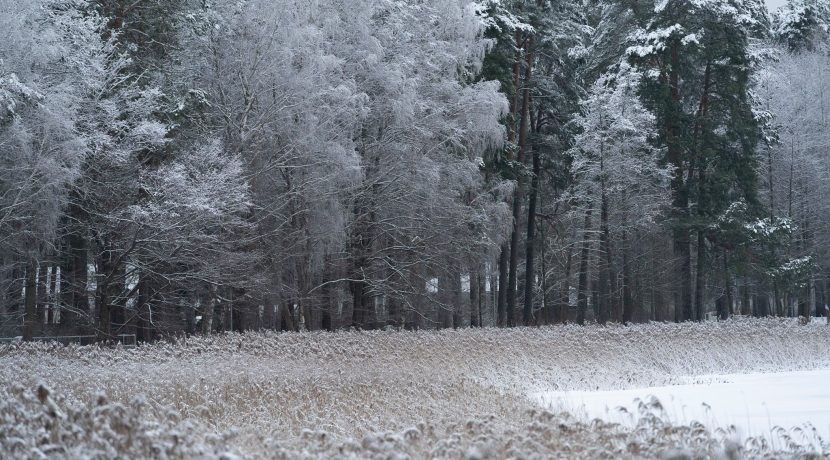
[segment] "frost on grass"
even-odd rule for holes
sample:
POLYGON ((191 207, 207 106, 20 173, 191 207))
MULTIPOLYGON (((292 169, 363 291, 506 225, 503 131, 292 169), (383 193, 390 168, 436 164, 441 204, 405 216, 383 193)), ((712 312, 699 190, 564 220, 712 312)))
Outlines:
MULTIPOLYGON (((737 441, 732 433, 700 426, 673 426, 653 407, 643 407, 636 429, 602 422, 582 423, 566 414, 540 412, 525 395, 533 391, 625 388, 679 383, 694 375, 810 369, 825 366, 830 328, 820 324, 804 326, 781 320, 744 320, 707 324, 657 324, 626 327, 558 327, 417 332, 319 333, 254 333, 192 338, 174 343, 160 343, 131 349, 61 346, 46 344, 13 344, 0 347, 0 455, 4 457, 114 457, 118 455, 168 457, 204 457, 228 455, 298 458, 335 457, 386 458, 393 452, 411 458, 574 457, 652 457, 672 454, 729 458, 732 454, 771 455, 776 451, 761 440, 737 441)), ((785 447, 793 455, 804 454, 806 448, 795 441, 785 447)))
POLYGON ((233 453, 222 453, 220 446, 224 446, 229 435, 207 435, 198 423, 179 420, 176 415, 168 412, 164 418, 145 417, 143 412, 144 402, 143 397, 137 397, 129 404, 110 402, 102 392, 88 405, 71 405, 62 396, 56 395, 42 383, 32 390, 17 385, 4 389, 0 395, 0 453, 11 458, 115 458, 127 456, 133 458, 213 458, 232 457, 233 453))

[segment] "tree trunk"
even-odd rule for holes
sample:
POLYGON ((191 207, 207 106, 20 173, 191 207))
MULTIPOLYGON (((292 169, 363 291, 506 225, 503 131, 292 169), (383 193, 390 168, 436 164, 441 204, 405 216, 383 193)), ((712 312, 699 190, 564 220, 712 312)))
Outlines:
POLYGON ((729 272, 728 260, 728 256, 726 251, 724 250, 723 254, 724 274, 724 280, 726 300, 726 308, 721 312, 720 319, 725 320, 729 318, 729 316, 732 312, 733 302, 732 287, 732 283, 729 272))
POLYGON ((336 266, 328 254, 324 260, 324 272, 322 293, 322 297, 325 304, 323 307, 323 316, 321 320, 321 326, 324 330, 335 331, 340 328, 340 314, 339 310, 340 302, 338 285, 332 281, 337 279, 336 266))
POLYGON ((816 301, 816 294, 815 277, 811 275, 808 288, 809 292, 808 299, 809 299, 804 312, 805 323, 811 322, 812 312, 815 307, 816 301))
POLYGON ((673 207, 675 220, 673 234, 674 255, 678 260, 677 278, 680 283, 679 289, 675 289, 675 321, 687 321, 693 318, 692 292, 691 285, 691 263, 690 236, 685 220, 688 216, 688 196, 687 185, 684 180, 682 151, 679 138, 680 120, 676 113, 683 109, 680 106, 679 78, 680 60, 678 44, 672 44, 668 79, 669 83, 669 96, 672 106, 665 120, 665 128, 667 140, 667 155, 669 162, 675 169, 675 173, 671 181, 671 188, 673 195, 673 207))
POLYGON ((310 299, 306 298, 303 298, 302 303, 299 307, 299 312, 302 317, 302 322, 305 326, 305 330, 310 331, 318 330, 316 324, 310 299))
POLYGON ((368 317, 368 306, 366 305, 365 282, 361 280, 351 281, 351 289, 353 297, 352 325, 359 329, 364 329, 367 327, 368 317))
POLYGON ((489 267, 487 275, 489 280, 490 291, 487 295, 488 300, 485 304, 487 307, 487 314, 490 319, 489 325, 494 326, 494 327, 499 325, 498 299, 499 293, 498 285, 499 287, 498 266, 497 268, 498 263, 496 260, 496 265, 489 265, 489 267))
POLYGON ((624 247, 622 252, 623 274, 623 288, 622 311, 622 316, 621 320, 623 324, 628 324, 632 321, 634 312, 634 303, 631 288, 633 282, 629 257, 629 250, 627 232, 624 232, 624 247))
POLYGON ((544 225, 542 225, 541 244, 541 252, 540 256, 541 264, 542 299, 544 324, 550 324, 554 321, 555 311, 555 307, 554 303, 550 302, 549 295, 549 290, 548 273, 546 261, 546 236, 544 230, 544 225))
POLYGON ((450 273, 451 286, 451 296, 452 328, 469 327, 469 306, 466 300, 462 294, 461 271, 456 266, 450 273))
POLYGON ((536 214, 537 198, 539 186, 540 162, 538 149, 534 149, 532 153, 533 173, 528 208, 527 236, 526 243, 526 252, 525 291, 523 320, 525 325, 530 325, 532 321, 535 280, 535 271, 534 267, 535 257, 535 240, 536 214))
POLYGON ((621 315, 618 310, 615 300, 616 285, 615 274, 613 270, 613 262, 610 239, 608 199, 606 189, 604 175, 604 163, 603 152, 601 152, 600 162, 601 174, 601 196, 600 249, 601 257, 599 279, 599 309, 598 322, 603 325, 611 318, 617 321, 621 321, 621 315))
POLYGON ((99 341, 112 340, 111 302, 110 293, 110 278, 107 274, 111 274, 114 268, 110 262, 112 253, 107 245, 107 248, 99 258, 97 266, 98 269, 96 273, 97 278, 95 299, 98 312, 98 324, 97 335, 99 341))
POLYGON ((451 276, 444 272, 439 275, 438 284, 438 328, 451 328, 453 325, 453 310, 452 299, 453 299, 451 283, 451 276))
POLYGON ((583 235, 580 258, 578 285, 577 312, 577 323, 584 326, 588 300, 588 267, 589 247, 590 243, 589 238, 591 218, 591 205, 589 202, 589 207, 585 214, 583 235))
MULTIPOLYGON (((679 224, 679 228, 675 228, 674 233, 674 252, 679 262, 678 276, 680 284, 679 290, 676 291, 677 297, 675 301, 677 321, 687 321, 693 319, 692 291, 691 280, 691 253, 689 231, 683 224, 679 224)), ((681 216, 686 213, 681 210, 686 208, 687 204, 687 199, 684 191, 678 193, 679 197, 675 200, 675 208, 678 209, 681 216)))
POLYGON ((299 330, 294 320, 293 311, 292 313, 293 307, 287 302, 282 302, 279 307, 281 312, 282 326, 284 330, 293 331, 295 332, 299 330))
POLYGON ((509 259, 509 242, 505 242, 501 247, 498 265, 499 270, 498 283, 497 310, 497 325, 503 327, 508 325, 507 314, 507 302, 509 259))
POLYGON ((232 302, 229 295, 220 302, 220 308, 222 312, 222 317, 223 321, 222 328, 224 332, 230 332, 234 331, 234 315, 232 302))
POLYGON ((773 291, 772 292, 772 306, 767 305, 767 312, 764 316, 782 316, 779 299, 780 297, 779 292, 778 285, 777 281, 773 281, 772 284, 773 291))
POLYGON ((701 322, 704 318, 704 291, 704 284, 705 280, 704 273, 706 256, 705 237, 702 230, 697 230, 697 269, 695 275, 695 319, 701 322))
POLYGON ((477 327, 481 326, 480 319, 480 294, 479 290, 480 286, 481 271, 477 264, 473 266, 476 268, 470 270, 469 279, 469 295, 470 307, 469 314, 470 312, 469 321, 471 327, 477 327))
MULTIPOLYGON (((519 230, 521 219, 522 200, 524 199, 524 182, 521 173, 516 177, 517 183, 513 201, 513 226, 511 238, 507 300, 508 320, 511 326, 517 323, 516 318, 516 297, 517 293, 519 230)), ((526 55, 526 59, 522 95, 522 100, 518 138, 518 151, 517 162, 524 166, 527 143, 530 103, 530 80, 532 76, 532 70, 533 54, 532 50, 533 42, 533 36, 526 38, 527 44, 526 48, 530 50, 526 55)))
POLYGON ((33 256, 29 255, 27 258, 25 282, 24 303, 23 341, 32 341, 34 336, 37 320, 36 306, 37 298, 37 280, 36 276, 37 264, 33 256))
MULTIPOLYGON (((87 245, 85 240, 76 230, 69 234, 65 240, 66 248, 66 260, 62 275, 61 295, 65 309, 62 315, 63 329, 73 334, 78 332, 78 320, 89 314, 89 310, 87 274, 87 245)), ((85 218, 76 205, 70 205, 68 213, 74 219, 85 218)))
MULTIPOLYGON (((138 311, 138 319, 136 329, 136 337, 137 341, 146 342, 151 342, 154 338, 154 328, 152 314, 152 304, 151 306, 152 296, 150 290, 150 283, 145 274, 140 273, 138 283, 138 294, 136 302, 136 308, 138 311)), ((203 316, 203 329, 205 319, 203 316)))
POLYGON ((566 260, 565 271, 563 278, 563 284, 561 293, 558 302, 558 307, 556 315, 557 316, 556 321, 562 324, 567 324, 570 304, 570 285, 573 260, 573 249, 569 246, 566 260))
POLYGON ((756 311, 759 317, 765 317, 771 315, 770 306, 770 297, 765 293, 761 293, 763 294, 758 295, 756 303, 757 307, 756 311))
POLYGON ((662 289, 657 289, 653 284, 652 289, 652 318, 656 321, 664 321, 664 319, 667 315, 667 309, 664 304, 663 291, 662 289))
POLYGON ((49 301, 51 277, 51 268, 47 262, 39 265, 37 272, 37 288, 38 296, 36 309, 37 311, 38 320, 41 324, 41 328, 45 331, 47 326, 51 321, 50 314, 50 303, 49 301))
POLYGON ((513 225, 510 244, 509 268, 508 273, 506 317, 507 326, 515 326, 515 312, 517 281, 519 234, 519 229, 521 214, 521 202, 523 191, 520 178, 514 194, 513 205, 513 225))
POLYGON ((59 265, 50 266, 51 275, 48 288, 48 301, 49 315, 48 322, 51 324, 57 324, 60 320, 60 299, 58 298, 62 273, 59 265))
POLYGON ((598 264, 599 271, 598 276, 597 287, 598 295, 597 300, 598 302, 594 304, 597 311, 597 322, 602 325, 606 324, 609 319, 610 313, 610 272, 606 258, 608 247, 607 237, 605 227, 608 223, 604 220, 607 218, 604 202, 601 206, 600 241, 600 260, 598 264))
MULTIPOLYGON (((507 305, 508 301, 509 271, 510 264, 511 244, 515 230, 511 234, 511 240, 503 243, 501 247, 498 266, 499 272, 498 292, 496 310, 497 317, 496 319, 497 325, 501 327, 508 326, 510 322, 507 305)), ((507 128, 507 137, 508 143, 513 143, 516 138, 516 134, 515 123, 518 117, 519 109, 519 105, 518 100, 521 77, 522 47, 518 45, 523 41, 523 31, 516 29, 515 36, 516 49, 513 64, 512 74, 514 93, 510 99, 510 112, 511 118, 507 128)), ((508 159, 512 159, 508 153, 508 159)), ((515 197, 514 204, 510 206, 515 206, 515 197)))
POLYGON ((216 305, 216 284, 211 284, 209 288, 208 297, 204 309, 202 321, 202 333, 205 335, 209 335, 213 333, 213 321, 216 305))

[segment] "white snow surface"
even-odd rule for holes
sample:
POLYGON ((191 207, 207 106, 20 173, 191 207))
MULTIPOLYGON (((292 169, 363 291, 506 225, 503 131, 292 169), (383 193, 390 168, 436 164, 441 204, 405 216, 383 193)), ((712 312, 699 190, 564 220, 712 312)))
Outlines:
POLYGON ((803 432, 806 441, 814 439, 816 434, 825 439, 830 438, 830 368, 816 370, 785 372, 713 375, 690 377, 688 384, 605 391, 556 391, 535 393, 531 397, 552 410, 565 410, 587 421, 598 418, 632 427, 636 426, 641 404, 653 406, 657 401, 668 419, 673 423, 687 425, 698 422, 708 426, 722 427, 735 432, 739 438, 752 437, 763 437, 774 443, 782 443, 782 433, 798 435, 803 432))

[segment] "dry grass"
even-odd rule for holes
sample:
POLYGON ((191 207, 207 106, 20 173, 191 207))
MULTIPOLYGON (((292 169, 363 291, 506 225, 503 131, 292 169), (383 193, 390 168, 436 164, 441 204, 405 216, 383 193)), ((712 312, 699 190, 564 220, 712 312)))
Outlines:
MULTIPOLYGON (((318 333, 255 333, 193 338, 176 343, 161 343, 128 350, 43 344, 14 344, 0 347, 0 439, 0 457, 79 457, 112 458, 121 455, 140 457, 200 458, 233 454, 248 457, 319 458, 574 458, 658 457, 676 453, 703 458, 774 455, 773 448, 758 441, 734 442, 730 433, 698 427, 669 426, 653 408, 644 407, 639 429, 631 429, 599 422, 584 425, 566 414, 539 412, 525 394, 545 390, 626 388, 688 382, 690 375, 793 370, 825 367, 830 328, 820 325, 801 326, 786 320, 744 320, 707 324, 657 324, 628 327, 559 327, 418 332, 318 333), (39 398, 36 390, 41 382, 50 389, 49 396, 39 398)), ((795 442, 786 456, 807 453, 795 442)))

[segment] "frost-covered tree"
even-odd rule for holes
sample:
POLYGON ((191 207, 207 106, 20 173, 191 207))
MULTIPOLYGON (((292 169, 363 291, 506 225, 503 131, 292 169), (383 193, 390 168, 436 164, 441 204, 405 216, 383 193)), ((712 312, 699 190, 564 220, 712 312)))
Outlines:
POLYGON ((531 324, 557 319, 560 309, 553 309, 554 304, 561 304, 560 295, 555 302, 548 298, 548 279, 545 261, 547 227, 555 224, 553 219, 540 219, 548 210, 544 206, 557 200, 545 200, 545 194, 558 195, 567 182, 567 161, 563 152, 567 149, 569 134, 566 125, 575 112, 581 80, 576 73, 588 32, 581 6, 575 3, 531 2, 518 1, 514 2, 489 2, 487 12, 488 35, 497 40, 497 45, 484 61, 484 75, 499 79, 510 103, 510 113, 506 120, 508 142, 505 149, 496 152, 487 159, 487 172, 515 181, 515 189, 510 199, 513 212, 513 226, 510 239, 500 248, 497 309, 499 325, 519 324, 519 313, 523 324, 531 324))
POLYGON ((830 3, 826 0, 791 0, 773 14, 772 32, 774 37, 791 51, 811 51, 822 50, 826 52, 830 38, 830 3))
POLYGON ((476 254, 493 239, 499 211, 483 186, 478 169, 480 156, 501 141, 502 129, 498 123, 504 104, 493 82, 471 83, 489 43, 481 37, 482 24, 473 5, 462 1, 411 6, 405 2, 366 1, 358 8, 342 2, 325 2, 311 8, 285 3, 292 15, 255 3, 222 2, 191 13, 192 30, 181 41, 188 44, 185 72, 195 76, 190 84, 206 106, 205 117, 192 121, 196 132, 222 133, 221 147, 240 156, 250 185, 252 209, 248 219, 255 231, 256 266, 263 268, 245 289, 254 301, 278 313, 279 321, 288 327, 338 327, 341 323, 373 328, 381 317, 398 325, 404 309, 417 319, 416 310, 441 303, 440 311, 452 313, 456 303, 430 299, 422 306, 414 306, 425 294, 426 281, 435 277, 460 278, 469 254, 476 254), (446 275, 449 266, 458 267, 446 275))
MULTIPOLYGON (((180 58, 184 65, 176 74, 186 107, 192 105, 193 114, 184 114, 187 127, 184 134, 196 141, 203 136, 216 136, 221 150, 240 159, 251 196, 251 211, 246 219, 254 232, 248 245, 254 257, 243 285, 255 304, 272 313, 265 321, 293 320, 294 304, 302 309, 305 323, 323 322, 321 302, 312 297, 312 289, 323 281, 323 268, 342 248, 347 211, 344 192, 361 176, 354 143, 366 98, 358 89, 338 47, 349 43, 343 33, 361 25, 347 22, 350 18, 339 18, 332 4, 308 8, 287 4, 297 14, 283 15, 283 11, 255 3, 219 2, 190 12, 190 23, 179 40, 187 45, 180 58), (274 318, 274 308, 283 318, 274 318)), ((217 296, 225 298, 223 328, 229 328, 234 307, 229 297, 234 286, 225 284, 206 290, 202 305, 207 308, 202 317, 212 318, 217 296)))
MULTIPOLYGON (((575 204, 574 212, 581 215, 599 208, 599 290, 598 321, 602 323, 609 320, 627 323, 632 318, 634 305, 630 293, 623 297, 622 303, 616 301, 617 277, 614 260, 615 246, 612 240, 622 240, 623 251, 627 251, 628 232, 632 229, 653 224, 668 203, 668 181, 672 172, 660 165, 660 150, 652 147, 649 139, 657 134, 654 116, 642 104, 638 95, 641 75, 623 61, 593 83, 582 105, 582 114, 574 120, 580 131, 575 137, 572 152, 571 174, 574 178, 574 185, 571 190, 575 204)), ((623 257, 624 289, 630 285, 629 257, 623 257)), ((584 302, 581 306, 579 320, 584 321, 584 302)))
MULTIPOLYGON (((16 2, 0 2, 0 21, 7 37, 0 46, 0 166, 0 252, 4 262, 4 279, 26 276, 23 291, 25 310, 24 338, 30 339, 35 330, 39 270, 46 273, 47 261, 55 263, 58 253, 57 237, 62 215, 69 200, 70 190, 79 175, 87 150, 84 134, 77 129, 76 120, 85 117, 85 94, 92 88, 93 76, 98 70, 101 49, 107 45, 98 36, 100 22, 94 15, 87 16, 71 2, 37 1, 22 5, 16 2)), ((5 305, 15 305, 15 296, 4 285, 5 305)))
POLYGON ((638 44, 629 48, 628 53, 644 72, 643 91, 647 107, 654 111, 659 128, 658 145, 665 147, 665 159, 675 172, 671 184, 673 196, 673 236, 680 286, 676 291, 675 306, 678 320, 702 319, 703 314, 707 248, 715 243, 722 249, 729 248, 729 242, 714 241, 714 235, 707 229, 715 216, 741 198, 756 207, 755 147, 760 135, 749 95, 750 71, 749 38, 764 26, 765 18, 763 7, 756 1, 715 0, 703 2, 668 0, 656 5, 654 15, 638 35, 638 44), (692 267, 692 248, 696 249, 696 271, 692 267))
MULTIPOLYGON (((152 338, 155 332, 189 322, 189 295, 181 293, 182 284, 213 278, 205 271, 225 262, 228 257, 217 257, 217 227, 230 226, 233 217, 245 212, 246 188, 235 157, 219 158, 212 141, 206 137, 197 145, 174 142, 173 117, 180 108, 173 105, 161 87, 163 75, 156 73, 145 64, 137 64, 125 49, 133 48, 108 19, 100 19, 88 32, 99 39, 84 46, 91 67, 83 73, 84 85, 80 87, 79 115, 75 117, 74 128, 83 142, 85 150, 62 228, 62 250, 68 260, 65 266, 64 305, 82 331, 94 331, 100 338, 110 339, 119 334, 134 331, 143 339, 152 338), (185 198, 192 200, 190 205, 181 202, 185 198), (136 73, 143 65, 145 73, 136 73)), ((92 4, 79 1, 77 9, 84 18, 98 18, 92 4)))
POLYGON ((793 52, 782 51, 776 59, 767 61, 761 69, 756 84, 756 96, 762 109, 769 115, 769 123, 775 135, 774 140, 765 150, 765 158, 762 165, 763 189, 771 219, 789 222, 788 232, 775 232, 776 241, 768 241, 770 248, 767 255, 770 259, 764 266, 764 273, 770 277, 774 289, 771 295, 776 314, 799 314, 808 318, 818 302, 818 311, 823 310, 826 300, 816 298, 816 293, 826 299, 826 276, 817 272, 817 268, 826 266, 827 256, 825 252, 828 218, 826 174, 830 167, 827 156, 830 140, 827 127, 830 119, 830 95, 826 76, 830 73, 830 59, 822 52, 797 51, 793 52), (797 301, 803 307, 796 312, 794 305, 797 301))
POLYGON ((428 309, 428 317, 420 319, 424 326, 469 324, 469 315, 457 308, 461 273, 475 272, 489 245, 498 240, 494 230, 502 219, 500 207, 483 183, 478 167, 488 149, 500 147, 504 135, 498 118, 506 112, 506 103, 493 82, 472 82, 491 43, 482 37, 484 25, 472 3, 456 1, 410 5, 404 2, 379 2, 368 28, 379 46, 378 65, 359 66, 357 77, 368 98, 369 115, 363 122, 357 148, 364 174, 353 198, 354 217, 349 226, 350 241, 348 251, 352 264, 349 275, 353 300, 353 322, 360 327, 370 324, 372 305, 391 305, 393 317, 402 306, 407 310, 428 309), (424 290, 427 280, 438 278, 437 297, 424 290), (411 303, 412 299, 422 303, 421 308, 411 303))

